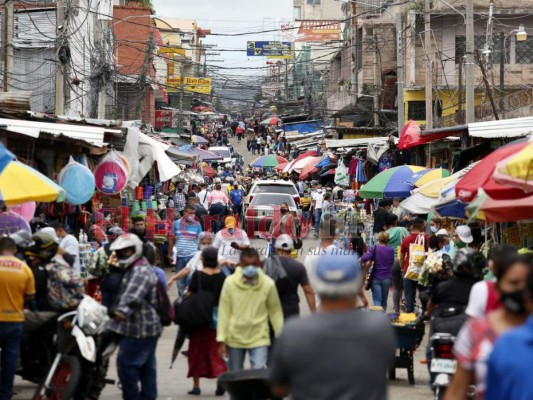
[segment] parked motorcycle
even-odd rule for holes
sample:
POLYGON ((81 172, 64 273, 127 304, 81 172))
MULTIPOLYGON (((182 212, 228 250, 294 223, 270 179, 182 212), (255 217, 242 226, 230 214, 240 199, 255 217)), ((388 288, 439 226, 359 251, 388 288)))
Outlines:
POLYGON ((430 372, 436 375, 434 382, 434 386, 435 400, 440 400, 444 397, 445 389, 449 386, 452 376, 455 374, 457 362, 453 353, 453 346, 455 341, 455 337, 448 333, 435 333, 430 337, 431 353, 431 357, 430 372))
POLYGON ((98 399, 98 398, 106 383, 105 377, 113 344, 109 345, 103 342, 103 335, 108 319, 107 308, 101 305, 90 297, 84 296, 76 311, 67 312, 58 318, 56 324, 57 328, 51 346, 55 353, 47 371, 34 395, 33 400, 39 400, 98 399))

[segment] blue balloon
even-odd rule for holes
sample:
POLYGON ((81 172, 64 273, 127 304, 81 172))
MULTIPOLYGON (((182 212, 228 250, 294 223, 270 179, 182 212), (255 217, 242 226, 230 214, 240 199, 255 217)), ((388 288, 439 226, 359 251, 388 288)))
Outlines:
POLYGON ((59 184, 67 193, 65 201, 69 204, 74 205, 80 205, 86 203, 92 198, 95 188, 95 179, 93 174, 90 169, 83 165, 74 161, 72 160, 61 170, 58 180, 59 184))

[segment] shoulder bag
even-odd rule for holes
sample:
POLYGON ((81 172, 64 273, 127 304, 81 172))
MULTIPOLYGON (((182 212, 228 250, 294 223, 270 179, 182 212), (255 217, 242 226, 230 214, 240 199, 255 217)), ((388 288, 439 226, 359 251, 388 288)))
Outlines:
POLYGON ((198 275, 198 281, 199 285, 198 292, 194 293, 180 301, 178 298, 174 303, 175 321, 176 324, 188 330, 207 327, 213 323, 213 310, 215 302, 213 294, 207 291, 203 291, 201 285, 201 272, 197 271, 198 275))

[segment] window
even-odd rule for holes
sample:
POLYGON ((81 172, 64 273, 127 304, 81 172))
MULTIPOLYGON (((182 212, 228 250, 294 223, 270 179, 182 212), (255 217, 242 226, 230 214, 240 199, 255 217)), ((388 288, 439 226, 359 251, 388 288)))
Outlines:
POLYGON ((295 6, 293 9, 293 16, 295 20, 300 20, 301 18, 301 11, 302 7, 300 6, 295 6))
POLYGON ((533 38, 528 38, 524 41, 515 41, 515 62, 518 64, 533 64, 533 38))
POLYGON ((312 5, 320 5, 321 1, 322 0, 307 0, 307 4, 312 5))
MULTIPOLYGON (((455 36, 455 62, 456 64, 460 63, 463 59, 466 53, 466 40, 465 36, 455 36)), ((486 41, 484 36, 474 36, 474 50, 482 50, 484 47, 486 41)), ((477 63, 477 59, 474 55, 475 62, 477 63)))
MULTIPOLYGON (((426 110, 425 101, 408 101, 408 119, 418 121, 426 121, 426 110)), ((442 117, 442 105, 440 101, 433 102, 434 117, 442 117)))

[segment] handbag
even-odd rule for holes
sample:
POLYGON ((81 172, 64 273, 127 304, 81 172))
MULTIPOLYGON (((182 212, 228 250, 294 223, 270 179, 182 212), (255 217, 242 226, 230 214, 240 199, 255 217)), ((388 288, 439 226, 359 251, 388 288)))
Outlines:
POLYGON ((365 276, 365 282, 364 286, 365 290, 370 290, 372 285, 375 274, 375 268, 374 264, 375 264, 376 253, 376 249, 377 245, 373 247, 373 254, 372 258, 369 262, 371 263, 369 267, 365 276))
POLYGON ((207 291, 203 291, 201 287, 201 272, 198 279, 199 283, 199 288, 198 292, 194 293, 180 301, 180 299, 176 300, 174 304, 175 319, 175 323, 187 330, 208 327, 213 323, 213 309, 215 304, 215 300, 213 294, 207 291))
POLYGON ((414 281, 418 281, 422 267, 427 256, 425 249, 425 239, 423 234, 419 234, 414 243, 409 244, 409 261, 408 268, 405 274, 404 278, 409 279, 414 281))

